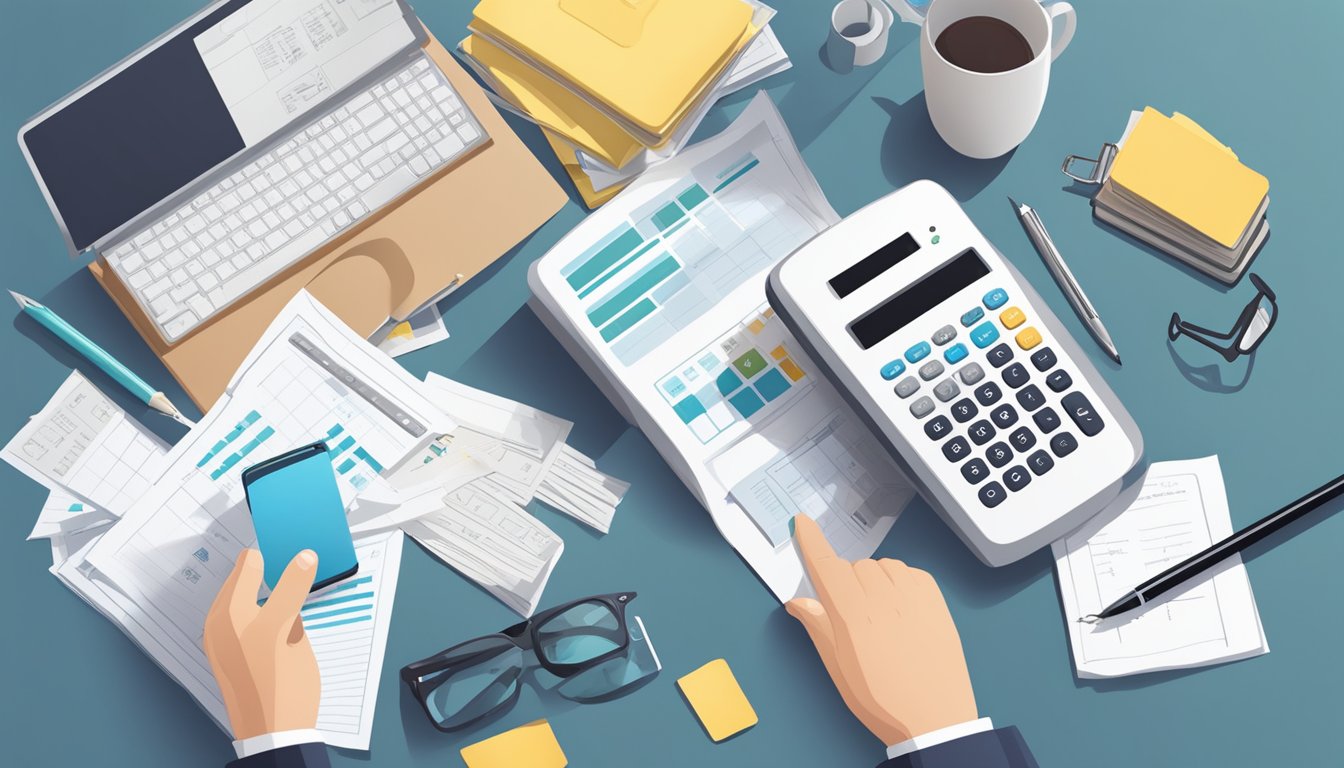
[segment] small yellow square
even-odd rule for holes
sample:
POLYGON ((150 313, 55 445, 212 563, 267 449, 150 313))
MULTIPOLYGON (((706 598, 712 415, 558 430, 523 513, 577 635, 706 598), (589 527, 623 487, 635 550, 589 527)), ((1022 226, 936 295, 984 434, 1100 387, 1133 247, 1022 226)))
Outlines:
POLYGON ((1038 330, 1033 327, 1027 327, 1017 334, 1016 341, 1020 348, 1024 350, 1029 350, 1036 346, 1043 340, 1038 330))
POLYGON ((782 360, 788 356, 788 352, 784 345, 780 344, 771 351, 771 356, 776 360, 782 360))
POLYGON ((1013 329, 1025 322, 1026 318, 1025 314, 1019 307, 1013 306, 1003 311, 1000 316, 1000 320, 1007 329, 1013 329))
POLYGON ((765 325, 763 321, 759 319, 751 321, 747 329, 754 335, 760 334, 764 329, 765 325))
POLYGON ((708 663, 678 680, 678 685, 710 737, 715 742, 719 742, 758 723, 757 715, 736 680, 726 660, 718 659, 708 663))
POLYGON ((543 718, 460 749, 461 756, 469 768, 563 768, 569 764, 548 722, 543 718))

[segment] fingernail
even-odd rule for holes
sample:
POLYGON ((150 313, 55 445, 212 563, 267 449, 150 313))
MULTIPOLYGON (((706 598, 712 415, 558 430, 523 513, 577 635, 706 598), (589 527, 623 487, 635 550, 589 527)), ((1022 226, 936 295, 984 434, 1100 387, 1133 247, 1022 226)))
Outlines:
POLYGON ((788 529, 791 538, 795 535, 795 517, 791 517, 788 522, 788 529))
POLYGON ((300 552, 296 557, 296 559, 300 565, 307 567, 316 566, 318 559, 316 553, 308 548, 300 552))

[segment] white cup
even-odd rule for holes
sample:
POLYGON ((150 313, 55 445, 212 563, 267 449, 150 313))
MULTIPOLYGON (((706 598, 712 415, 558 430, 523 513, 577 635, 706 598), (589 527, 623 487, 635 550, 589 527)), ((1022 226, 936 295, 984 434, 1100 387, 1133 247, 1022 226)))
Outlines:
POLYGON ((922 67, 926 100, 933 126, 948 145, 965 156, 981 159, 998 157, 1012 150, 1028 136, 1041 112, 1046 94, 1052 61, 1068 46, 1076 28, 1076 12, 1068 2, 1057 2, 1043 7, 1037 0, 935 0, 930 4, 920 37, 922 67), (1025 37, 1035 55, 1030 62, 1015 69, 997 73, 984 73, 967 70, 947 61, 935 48, 937 37, 955 21, 974 16, 988 16, 1005 21, 1025 37))

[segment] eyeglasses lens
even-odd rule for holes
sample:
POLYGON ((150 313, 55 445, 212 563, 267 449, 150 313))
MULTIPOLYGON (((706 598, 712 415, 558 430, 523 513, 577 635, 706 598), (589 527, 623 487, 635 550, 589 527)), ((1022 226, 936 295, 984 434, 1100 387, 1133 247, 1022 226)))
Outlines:
POLYGON ((425 697, 426 706, 432 718, 443 727, 456 728, 476 720, 506 702, 517 693, 524 664, 523 652, 505 638, 483 638, 454 651, 448 662, 465 665, 439 674, 446 675, 447 680, 432 676, 421 682, 422 686, 436 685, 425 697))
POLYGON ((550 663, 563 664, 582 664, 597 658, 620 647, 626 640, 618 618, 611 608, 604 603, 589 601, 572 607, 537 627, 538 649, 543 658, 550 663))
POLYGON ((630 642, 626 652, 601 662, 561 682, 556 689, 559 694, 573 701, 586 702, 605 700, 631 690, 658 673, 660 666, 652 645, 644 630, 642 622, 636 617, 629 627, 630 642))
POLYGON ((1256 309, 1247 327, 1238 342, 1238 350, 1243 353, 1249 352, 1260 340, 1268 330, 1276 310, 1274 304, 1266 297, 1262 296, 1256 309))

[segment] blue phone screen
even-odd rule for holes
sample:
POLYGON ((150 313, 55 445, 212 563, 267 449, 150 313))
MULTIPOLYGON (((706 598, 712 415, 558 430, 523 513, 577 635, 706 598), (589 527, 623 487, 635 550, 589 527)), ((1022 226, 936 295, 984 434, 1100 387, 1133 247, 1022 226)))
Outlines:
POLYGON ((264 560, 264 580, 272 590, 290 561, 302 550, 310 549, 317 553, 319 560, 315 583, 319 584, 353 569, 357 563, 352 538, 329 455, 324 451, 258 478, 247 486, 247 496, 260 550, 264 560))

